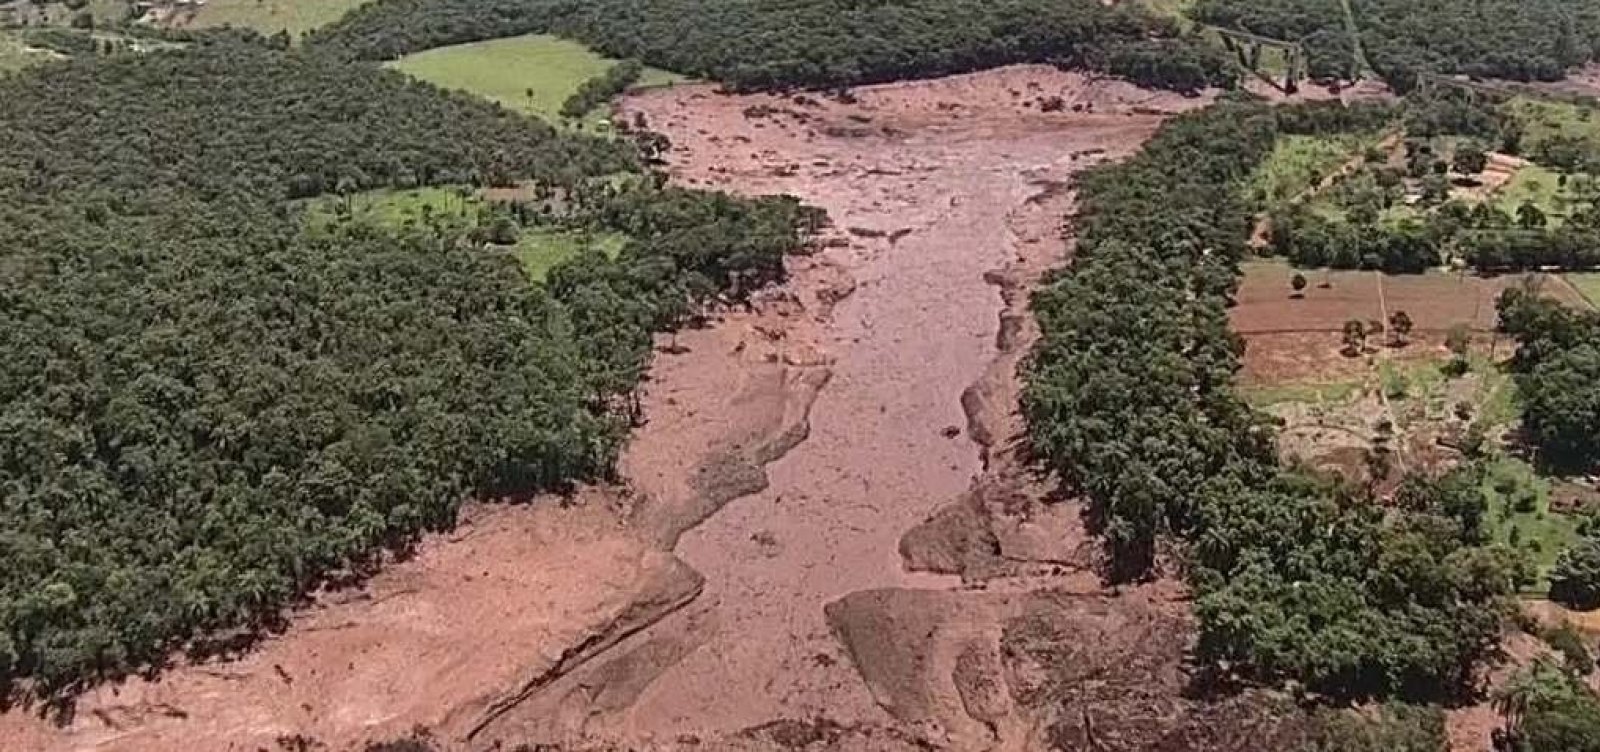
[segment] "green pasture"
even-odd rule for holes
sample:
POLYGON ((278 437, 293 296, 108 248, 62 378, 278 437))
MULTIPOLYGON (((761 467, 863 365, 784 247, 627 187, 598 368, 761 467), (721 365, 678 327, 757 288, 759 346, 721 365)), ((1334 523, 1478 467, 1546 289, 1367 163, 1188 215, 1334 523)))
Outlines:
POLYGON ((1499 456, 1489 460, 1483 487, 1488 501, 1488 523, 1494 540, 1528 551, 1537 568, 1538 576, 1534 589, 1542 592, 1548 588, 1547 577, 1559 554, 1578 538, 1578 517, 1550 511, 1552 480, 1539 474, 1524 459, 1508 456, 1499 456))
POLYGON ((1524 126, 1522 145, 1524 153, 1533 151, 1539 144, 1559 136, 1573 138, 1592 143, 1600 143, 1600 117, 1594 109, 1573 103, 1519 96, 1508 100, 1502 109, 1524 126))
POLYGON ((1321 137, 1317 136, 1290 135, 1278 139, 1272 151, 1256 169, 1247 182, 1248 196, 1254 201, 1270 205, 1280 204, 1293 198, 1312 187, 1360 152, 1366 146, 1366 139, 1354 136, 1321 137))
POLYGON ((308 31, 330 24, 369 0, 211 0, 197 10, 191 23, 197 27, 233 26, 252 29, 269 35, 286 30, 292 37, 298 37, 308 31))
MULTIPOLYGON (((583 45, 547 35, 529 35, 433 49, 401 58, 390 67, 445 88, 465 91, 494 101, 510 109, 559 123, 559 111, 566 99, 585 81, 606 72, 616 61, 598 55, 583 45)), ((662 86, 684 80, 682 76, 647 67, 638 86, 662 86)))
POLYGON ((1561 275, 1564 280, 1570 284, 1593 308, 1600 308, 1600 272, 1575 272, 1561 275))
POLYGON ((1566 175, 1539 165, 1529 164, 1519 169, 1511 179, 1493 195, 1492 205, 1513 217, 1520 206, 1530 202, 1542 211, 1551 225, 1559 225, 1570 212, 1586 203, 1573 188, 1579 184, 1589 180, 1587 176, 1579 174, 1566 175))
POLYGON ((58 57, 55 53, 30 47, 15 33, 7 30, 0 30, 0 74, 10 73, 58 57))
MULTIPOLYGON (((416 189, 368 191, 347 197, 325 197, 308 202, 308 222, 312 227, 325 226, 336 220, 345 208, 355 220, 393 228, 422 224, 432 217, 440 221, 470 226, 478 222, 481 211, 487 208, 486 202, 469 189, 450 187, 429 187, 416 189)), ((543 280, 550 270, 564 260, 591 249, 615 256, 627 242, 626 235, 610 232, 596 233, 541 226, 518 228, 516 243, 506 246, 533 280, 543 280)))

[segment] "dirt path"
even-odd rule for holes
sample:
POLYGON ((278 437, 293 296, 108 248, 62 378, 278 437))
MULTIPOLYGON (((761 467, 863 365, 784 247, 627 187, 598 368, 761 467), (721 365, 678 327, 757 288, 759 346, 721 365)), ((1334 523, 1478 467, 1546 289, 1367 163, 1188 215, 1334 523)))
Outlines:
POLYGON ((1106 594, 1087 570, 1094 552, 1071 503, 1051 503, 1017 456, 1016 365, 1037 332, 1025 310, 1029 287, 1068 253, 1059 222, 1071 209, 1070 176, 1092 163, 1131 154, 1170 113, 1205 103, 1031 65, 947 79, 857 89, 854 102, 723 96, 701 86, 642 93, 624 105, 671 138, 674 180, 746 194, 789 193, 828 210, 835 224, 815 255, 790 260, 791 282, 760 294, 749 311, 727 312, 706 328, 681 333, 653 366, 644 406, 650 422, 637 432, 621 464, 626 487, 589 490, 570 503, 478 511, 454 537, 431 539, 415 559, 389 568, 361 593, 323 596, 286 633, 236 662, 171 669, 159 680, 91 692, 72 724, 56 729, 15 710, 0 718, 0 747, 46 750, 270 749, 296 734, 336 751, 426 726, 443 747, 475 750, 545 742, 581 748, 793 749, 820 741, 835 749, 1031 749, 1149 739, 1197 750, 1232 727, 1181 698, 1188 609, 1171 583, 1106 594))

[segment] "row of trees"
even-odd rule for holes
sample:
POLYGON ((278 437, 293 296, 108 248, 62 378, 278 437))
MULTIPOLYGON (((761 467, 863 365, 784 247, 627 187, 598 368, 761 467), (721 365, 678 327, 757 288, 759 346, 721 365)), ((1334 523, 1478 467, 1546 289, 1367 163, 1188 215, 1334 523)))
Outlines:
POLYGON ((1394 273, 1416 273, 1439 265, 1440 257, 1437 238, 1421 223, 1407 222, 1391 226, 1375 222, 1367 224, 1328 218, 1298 207, 1272 216, 1271 249, 1297 266, 1345 269, 1368 268, 1394 273))
POLYGON ((625 143, 562 133, 503 109, 377 69, 216 37, 184 50, 56 63, 0 80, 0 386, 0 682, 51 694, 159 661, 167 650, 213 630, 261 625, 329 572, 360 570, 383 545, 403 545, 424 529, 448 526, 463 498, 524 494, 607 473, 628 425, 626 407, 649 352, 649 331, 676 323, 699 297, 780 276, 782 255, 817 218, 791 201, 745 202, 721 195, 658 190, 650 177, 595 179, 641 169, 625 143), (582 195, 580 215, 634 236, 615 262, 596 252, 553 270, 548 286, 533 286, 507 253, 490 251, 460 222, 390 229, 362 222, 306 223, 295 197, 436 183, 501 184, 532 177, 547 191, 582 195))
POLYGON ((1214 673, 1270 683, 1290 681, 1322 695, 1440 699, 1466 691, 1474 668, 1496 648, 1499 625, 1494 604, 1514 588, 1527 569, 1512 551, 1486 542, 1481 486, 1465 473, 1436 480, 1409 478, 1392 509, 1383 509, 1367 493, 1277 465, 1270 426, 1241 401, 1232 385, 1243 344, 1227 327, 1226 305, 1236 289, 1251 213, 1238 188, 1283 133, 1327 134, 1390 115, 1332 103, 1274 109, 1255 103, 1225 103, 1170 121, 1135 159, 1085 174, 1080 184, 1076 261, 1035 296, 1043 337, 1026 365, 1023 403, 1034 447, 1060 476, 1084 495, 1106 538, 1110 575, 1134 579, 1151 571, 1162 538, 1182 543, 1200 624, 1196 658, 1214 673))
POLYGON ((577 90, 564 101, 560 111, 562 117, 570 119, 581 118, 597 107, 608 102, 624 92, 638 81, 643 72, 643 65, 636 60, 627 60, 613 65, 605 72, 582 83, 577 90))
POLYGON ((841 86, 947 74, 1021 62, 1055 61, 1127 75, 1142 83, 1188 91, 1233 80, 1230 66, 1220 49, 1181 34, 1175 24, 1155 18, 1131 3, 1109 8, 1095 0, 898 0, 864 3, 853 0, 405 0, 379 0, 356 9, 336 23, 307 37, 309 45, 360 59, 381 60, 444 45, 519 34, 551 32, 576 39, 612 57, 639 59, 650 65, 722 82, 737 90, 841 86))

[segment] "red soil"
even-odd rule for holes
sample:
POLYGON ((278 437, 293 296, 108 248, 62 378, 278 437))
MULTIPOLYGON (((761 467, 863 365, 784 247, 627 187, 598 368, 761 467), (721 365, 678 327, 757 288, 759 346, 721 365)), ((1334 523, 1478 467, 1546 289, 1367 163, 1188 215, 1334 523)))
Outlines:
MULTIPOLYGON (((1522 284, 1525 275, 1477 276, 1470 273, 1430 272, 1418 275, 1385 275, 1369 271, 1303 271, 1309 283, 1301 298, 1291 297, 1290 279, 1296 270, 1279 263, 1249 264, 1230 317, 1233 328, 1247 339, 1243 378, 1246 383, 1266 383, 1336 377, 1346 369, 1365 370, 1365 363, 1340 356, 1343 325, 1349 320, 1373 321, 1383 319, 1380 292, 1389 312, 1405 311, 1414 323, 1412 344, 1396 354, 1404 358, 1436 358, 1444 356, 1444 335, 1455 325, 1468 325, 1482 345, 1488 345, 1496 324, 1495 301, 1502 291, 1522 284)), ((1573 305, 1584 305, 1581 296, 1560 277, 1540 275, 1539 290, 1573 305)))

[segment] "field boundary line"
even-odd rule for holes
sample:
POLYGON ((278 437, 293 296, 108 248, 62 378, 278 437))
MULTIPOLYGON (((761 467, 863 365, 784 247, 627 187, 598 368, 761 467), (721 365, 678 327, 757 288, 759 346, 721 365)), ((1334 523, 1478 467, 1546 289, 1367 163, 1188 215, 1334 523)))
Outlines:
MULTIPOLYGON (((1400 423, 1389 399, 1380 367, 1378 374, 1378 393, 1391 426, 1396 430, 1400 429, 1400 423)), ((1376 282, 1377 295, 1385 336, 1389 335, 1389 318, 1383 286, 1383 273, 1379 270, 1372 271, 1376 282)), ((1395 455, 1402 473, 1407 472, 1404 450, 1404 441, 1396 441, 1394 447, 1395 455)), ((1388 364, 1390 360, 1388 351, 1380 341, 1378 359, 1383 364, 1388 364)))
MULTIPOLYGON (((1275 329, 1247 329, 1235 328, 1234 331, 1241 336, 1258 336, 1300 334, 1315 334, 1319 333, 1334 334, 1342 334, 1342 327, 1328 327, 1289 328, 1275 329)), ((1430 333, 1447 333, 1455 327, 1450 327, 1419 327, 1411 330, 1415 333, 1423 334, 1430 333)), ((1473 325, 1468 327, 1468 331, 1482 333, 1495 332, 1496 328, 1492 326, 1485 326, 1473 325)))

